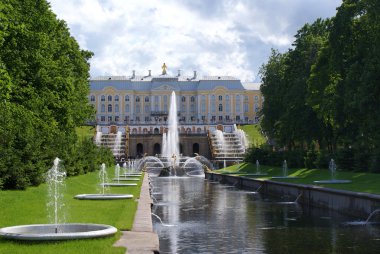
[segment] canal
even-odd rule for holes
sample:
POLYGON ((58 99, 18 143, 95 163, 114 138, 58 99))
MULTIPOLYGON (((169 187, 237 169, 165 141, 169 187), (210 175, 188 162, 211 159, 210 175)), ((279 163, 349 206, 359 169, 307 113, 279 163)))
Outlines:
POLYGON ((160 253, 379 253, 380 247, 380 227, 375 225, 367 226, 344 226, 343 223, 354 220, 354 218, 347 217, 331 211, 302 206, 294 203, 284 203, 285 197, 274 198, 266 197, 254 192, 239 190, 231 186, 210 182, 200 177, 151 177, 154 204, 152 209, 153 215, 154 231, 160 236, 160 253))

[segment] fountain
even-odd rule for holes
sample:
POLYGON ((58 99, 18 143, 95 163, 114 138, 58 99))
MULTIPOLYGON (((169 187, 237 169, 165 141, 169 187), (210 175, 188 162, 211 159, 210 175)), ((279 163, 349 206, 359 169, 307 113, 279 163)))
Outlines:
POLYGON ((60 213, 63 207, 62 200, 63 195, 62 190, 64 186, 64 181, 66 174, 61 167, 59 158, 55 158, 53 167, 47 172, 48 195, 49 199, 47 206, 52 215, 53 224, 36 224, 16 226, 1 228, 0 231, 0 236, 8 239, 41 241, 62 240, 92 238, 102 237, 112 235, 116 233, 117 229, 111 226, 99 224, 90 224, 76 223, 62 224, 60 220, 60 213))
POLYGON ((347 222, 343 223, 343 225, 350 226, 363 226, 370 225, 374 224, 377 225, 380 223, 378 222, 371 222, 371 220, 376 214, 380 214, 380 209, 377 209, 372 212, 371 212, 365 221, 355 221, 347 222))
POLYGON ((121 143, 122 133, 121 131, 117 131, 113 148, 113 155, 115 156, 119 156, 121 143))
MULTIPOLYGON (((106 176, 107 174, 105 167, 105 166, 104 162, 101 167, 100 174, 102 176, 101 179, 102 180, 100 186, 102 186, 103 190, 103 194, 104 192, 104 188, 107 187, 120 187, 133 186, 137 186, 137 183, 118 183, 120 182, 114 183, 110 183, 106 182, 107 178, 106 176)), ((120 172, 120 166, 119 165, 115 165, 118 166, 118 172, 120 172)), ((117 170, 116 167, 115 167, 115 171, 117 170)), ((139 180, 138 178, 137 180, 139 180)))
POLYGON ((100 126, 96 126, 96 131, 95 144, 97 145, 101 145, 101 141, 102 137, 101 127, 100 126))
MULTIPOLYGON (((164 157, 168 158, 172 158, 174 156, 179 156, 179 142, 178 125, 177 114, 176 95, 174 91, 173 91, 171 95, 170 110, 169 109, 168 122, 168 130, 166 134, 167 135, 163 135, 163 148, 164 148, 162 153, 164 157)), ((174 158, 173 163, 179 163, 174 158)), ((179 164, 171 165, 173 167, 177 166, 179 164)))
POLYGON ((74 197, 74 198, 84 200, 107 200, 122 199, 126 199, 133 198, 133 195, 129 194, 115 194, 105 193, 106 188, 108 187, 104 184, 107 182, 107 174, 105 165, 104 162, 101 166, 101 170, 99 172, 99 178, 101 183, 100 186, 100 193, 96 194, 79 194, 74 197))
POLYGON ((336 174, 337 168, 334 160, 332 158, 329 163, 329 170, 331 175, 331 179, 329 180, 322 180, 314 181, 314 183, 323 184, 339 184, 350 183, 353 181, 349 180, 340 180, 336 179, 336 174))
POLYGON ((284 160, 282 166, 282 176, 276 176, 271 178, 274 179, 295 179, 299 177, 296 177, 288 176, 288 169, 287 162, 288 161, 284 160))

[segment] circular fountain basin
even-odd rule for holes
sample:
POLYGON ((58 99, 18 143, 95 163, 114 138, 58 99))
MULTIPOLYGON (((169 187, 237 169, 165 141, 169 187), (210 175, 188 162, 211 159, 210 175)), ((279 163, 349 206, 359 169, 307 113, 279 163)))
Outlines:
POLYGON ((133 195, 129 194, 78 194, 80 195, 76 195, 74 198, 82 200, 107 200, 124 199, 128 199, 133 198, 133 195))
POLYGON ((350 183, 353 181, 349 180, 320 180, 316 181, 312 181, 315 183, 322 184, 341 184, 350 183))
POLYGON ((113 181, 138 181, 141 179, 137 178, 128 178, 122 177, 124 178, 113 178, 113 181))
POLYGON ((298 179, 299 177, 285 176, 274 176, 276 177, 271 177, 271 179, 298 179))
POLYGON ((103 186, 108 187, 106 186, 113 187, 120 187, 133 186, 137 186, 137 183, 105 183, 100 185, 103 186))
POLYGON ((91 238, 97 238, 101 237, 110 236, 116 233, 117 229, 112 226, 100 224, 88 224, 75 223, 71 224, 40 224, 24 225, 1 228, 0 231, 0 236, 7 239, 24 240, 43 241, 66 240, 82 239, 91 238), (57 225, 58 227, 58 233, 55 233, 57 225))
POLYGON ((120 177, 139 177, 143 174, 139 173, 128 173, 124 174, 121 174, 120 177))

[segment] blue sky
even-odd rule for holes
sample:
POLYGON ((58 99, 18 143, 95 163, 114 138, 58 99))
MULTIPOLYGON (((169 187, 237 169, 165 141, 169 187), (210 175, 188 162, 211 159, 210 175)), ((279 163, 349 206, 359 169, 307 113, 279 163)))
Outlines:
POLYGON ((149 69, 154 76, 160 74, 162 62, 166 63, 169 74, 176 74, 179 68, 183 74, 192 75, 194 69, 201 75, 228 75, 237 77, 244 81, 259 81, 258 72, 261 65, 267 61, 271 47, 284 52, 289 48, 297 31, 306 23, 311 23, 319 17, 324 18, 334 16, 342 0, 63 0, 50 1, 53 10, 59 18, 66 21, 71 32, 82 48, 94 52, 94 56, 91 60, 91 76, 108 75, 131 75, 132 70, 136 70, 136 74, 147 75, 149 69))

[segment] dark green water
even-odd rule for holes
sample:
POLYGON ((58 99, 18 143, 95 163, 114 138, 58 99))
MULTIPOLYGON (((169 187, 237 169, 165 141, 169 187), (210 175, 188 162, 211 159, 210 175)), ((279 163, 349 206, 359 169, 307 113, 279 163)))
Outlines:
POLYGON ((152 178, 154 202, 153 212, 162 219, 163 224, 153 215, 154 229, 160 239, 160 253, 380 253, 380 226, 343 226, 342 223, 355 220, 355 218, 346 217, 330 211, 292 204, 280 204, 274 200, 253 193, 206 181, 202 178, 152 178))

